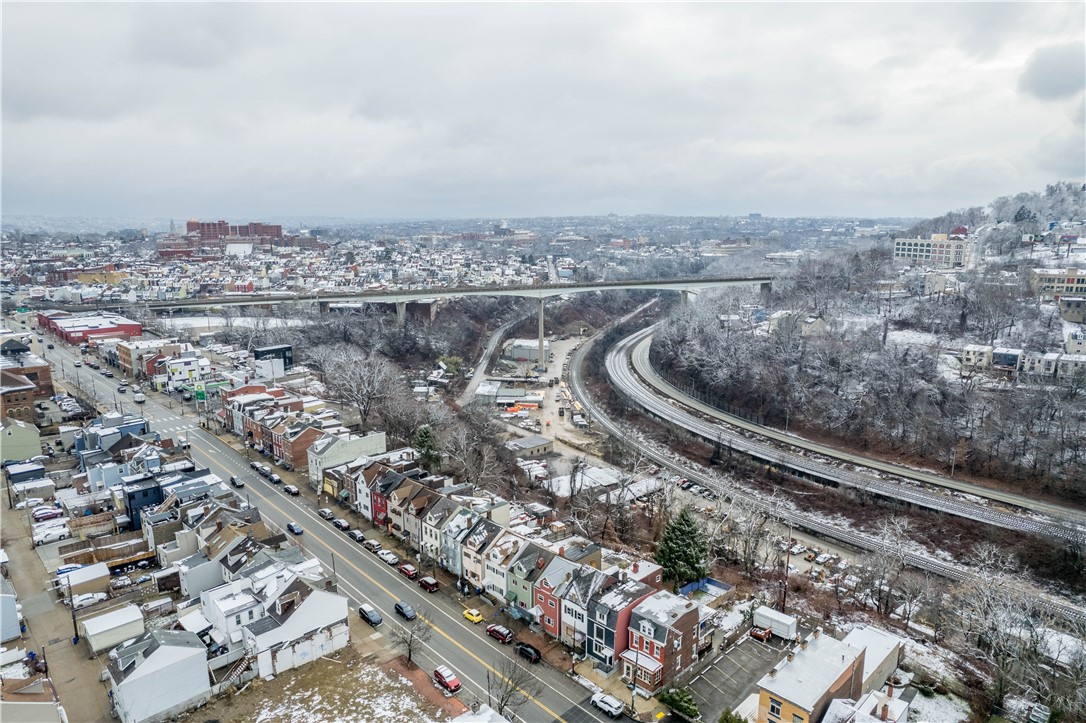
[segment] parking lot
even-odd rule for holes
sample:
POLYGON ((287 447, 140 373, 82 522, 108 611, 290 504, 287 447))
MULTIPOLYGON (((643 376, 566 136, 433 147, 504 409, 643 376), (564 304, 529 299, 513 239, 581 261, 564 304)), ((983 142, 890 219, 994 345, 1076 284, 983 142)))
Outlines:
POLYGON ((689 688, 697 701, 703 720, 717 720, 723 711, 733 709, 745 698, 756 691, 757 683, 785 654, 789 642, 775 636, 765 643, 746 636, 726 651, 717 653, 717 657, 698 675, 690 681, 689 688))

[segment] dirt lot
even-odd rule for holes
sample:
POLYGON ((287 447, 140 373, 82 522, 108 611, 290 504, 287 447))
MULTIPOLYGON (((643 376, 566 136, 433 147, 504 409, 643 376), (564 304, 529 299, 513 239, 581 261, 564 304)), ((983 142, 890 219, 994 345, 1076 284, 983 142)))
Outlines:
POLYGON ((321 659, 269 681, 255 679, 235 695, 228 694, 183 718, 188 723, 214 723, 230 721, 276 722, 283 721, 316 723, 329 720, 350 721, 416 721, 423 723, 442 721, 465 712, 467 708, 455 698, 446 698, 432 684, 424 670, 409 670, 398 657, 384 667, 365 661, 352 645, 333 656, 321 659))

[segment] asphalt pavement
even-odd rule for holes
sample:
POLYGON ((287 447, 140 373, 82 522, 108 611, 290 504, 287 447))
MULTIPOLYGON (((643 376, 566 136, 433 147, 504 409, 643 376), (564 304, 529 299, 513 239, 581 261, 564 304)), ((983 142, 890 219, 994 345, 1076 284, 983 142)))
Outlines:
MULTIPOLYGON (((484 625, 474 626, 464 619, 456 601, 445 594, 429 594, 316 515, 317 505, 306 497, 290 497, 251 469, 247 458, 214 434, 199 427, 203 416, 194 414, 191 404, 183 406, 178 398, 168 401, 164 395, 147 392, 147 402, 140 406, 131 401, 131 393, 116 394, 120 379, 109 379, 85 366, 87 359, 59 342, 48 358, 63 381, 78 383, 85 393, 98 399, 100 408, 139 413, 150 422, 152 430, 171 437, 184 434, 191 444, 190 454, 198 466, 206 467, 226 481, 233 474, 244 480, 245 488, 237 491, 252 505, 260 508, 264 521, 284 531, 288 522, 297 522, 305 532, 296 539, 307 551, 335 571, 340 592, 350 597, 353 615, 361 602, 368 602, 380 611, 385 623, 372 634, 385 636, 392 627, 403 624, 392 608, 399 599, 409 602, 432 625, 434 632, 414 661, 428 671, 440 664, 448 665, 460 676, 465 688, 457 695, 464 704, 487 700, 487 679, 499 676, 498 667, 504 657, 512 657, 512 646, 504 646, 485 635, 484 625), (72 366, 77 359, 85 364, 79 368, 72 366)), ((549 666, 537 665, 530 667, 542 690, 515 711, 519 721, 574 721, 607 720, 588 703, 589 692, 549 666)), ((369 530, 366 537, 376 537, 387 547, 392 538, 369 530)))

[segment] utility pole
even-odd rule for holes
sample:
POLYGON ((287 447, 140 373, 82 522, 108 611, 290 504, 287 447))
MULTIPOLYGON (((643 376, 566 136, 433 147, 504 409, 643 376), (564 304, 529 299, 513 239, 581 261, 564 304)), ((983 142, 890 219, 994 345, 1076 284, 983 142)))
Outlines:
POLYGON ((792 539, 793 525, 790 523, 789 528, 788 545, 782 583, 782 589, 781 610, 782 614, 786 612, 787 589, 788 570, 790 565, 790 558, 792 543, 792 539))

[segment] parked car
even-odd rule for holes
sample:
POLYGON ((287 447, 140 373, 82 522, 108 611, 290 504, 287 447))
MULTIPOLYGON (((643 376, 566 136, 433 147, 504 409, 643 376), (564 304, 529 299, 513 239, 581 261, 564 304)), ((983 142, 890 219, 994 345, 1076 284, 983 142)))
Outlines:
POLYGON ((16 504, 14 509, 21 510, 40 506, 45 501, 39 497, 30 497, 16 504))
POLYGON ((455 673, 447 666, 441 665, 434 670, 434 680, 437 685, 451 693, 455 693, 461 689, 461 683, 455 673))
POLYGON ((240 477, 236 476, 231 476, 229 480, 231 485, 236 488, 244 488, 244 481, 240 477))
POLYGON ((378 627, 384 622, 377 610, 370 605, 364 603, 358 608, 358 612, 361 618, 373 627, 378 627))
POLYGON ((346 520, 342 518, 337 518, 332 521, 332 525, 338 529, 344 531, 350 530, 350 523, 346 520))
POLYGON ((497 624, 489 624, 486 629, 486 634, 505 644, 512 642, 514 635, 512 631, 505 627, 497 624))
POLYGON ((123 394, 127 392, 127 387, 122 385, 118 387, 117 392, 123 394))
POLYGON ((526 659, 533 664, 538 663, 541 659, 541 655, 540 651, 530 644, 522 642, 517 642, 514 647, 514 652, 518 655, 526 659))
POLYGON ((268 479, 273 484, 279 484, 282 482, 282 478, 278 474, 270 473, 268 479))
POLYGON ((370 539, 365 541, 362 543, 364 548, 374 553, 378 553, 382 550, 382 546, 380 542, 374 539, 370 539))
POLYGON ((595 693, 590 700, 591 704, 613 719, 622 716, 624 712, 624 705, 615 697, 601 693, 595 693))
POLYGON ((40 522, 61 517, 64 516, 63 511, 57 508, 38 508, 32 514, 32 518, 34 522, 40 522))
POLYGON ((66 525, 58 527, 50 528, 38 532, 33 535, 33 541, 35 546, 40 546, 68 539, 71 535, 70 530, 66 525))
POLYGON ((479 610, 473 608, 471 609, 466 609, 463 614, 464 618, 473 623, 473 624, 477 624, 483 621, 483 616, 479 610))
POLYGON ((56 576, 60 577, 68 574, 82 568, 84 566, 80 564, 66 564, 58 567, 54 574, 56 576))
POLYGON ((187 392, 183 392, 182 397, 183 401, 190 401, 194 398, 192 393, 185 391, 187 392))
POLYGON ((400 573, 409 579, 416 579, 418 576, 418 571, 413 565, 405 563, 406 564, 400 565, 398 569, 400 573))
POLYGON ((366 542, 366 535, 362 534, 362 530, 350 530, 347 534, 347 536, 356 542, 366 542))
POLYGON ((430 593, 435 592, 439 589, 439 583, 435 578, 429 576, 418 579, 418 583, 420 587, 430 593))
POLYGON ((87 593, 76 595, 71 601, 65 600, 65 602, 70 604, 75 610, 83 609, 107 599, 106 593, 87 593))
POLYGON ((291 496, 299 496, 300 492, 299 488, 294 485, 284 485, 283 492, 291 496))
POLYGON ((136 585, 141 585, 151 581, 153 576, 145 574, 136 578, 132 583, 136 585))
POLYGON ((107 378, 112 378, 114 377, 114 373, 112 371, 108 370, 103 370, 102 375, 107 378))
POLYGON ((259 461, 251 461, 250 464, 251 469, 255 471, 259 471, 262 465, 259 461))
POLYGON ((328 508, 320 508, 317 513, 320 518, 327 520, 332 520, 335 516, 334 512, 328 508))
POLYGON ((110 589, 114 590, 123 589, 131 586, 133 582, 131 578, 127 576, 120 576, 110 580, 109 585, 110 589))
POLYGON ((410 604, 401 600, 396 603, 394 607, 396 613, 403 617, 406 620, 414 620, 417 616, 416 612, 410 604))
POLYGON ((303 534, 303 530, 297 523, 293 522, 288 522, 287 527, 288 531, 295 535, 299 535, 303 534))
POLYGON ((377 554, 378 557, 387 564, 391 566, 397 565, 399 562, 399 558, 394 553, 389 550, 380 550, 377 554))
POLYGON ((272 474, 271 468, 266 465, 260 464, 258 470, 260 475, 266 478, 270 478, 272 474))

